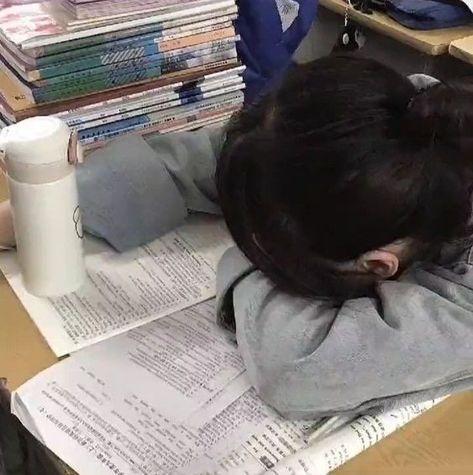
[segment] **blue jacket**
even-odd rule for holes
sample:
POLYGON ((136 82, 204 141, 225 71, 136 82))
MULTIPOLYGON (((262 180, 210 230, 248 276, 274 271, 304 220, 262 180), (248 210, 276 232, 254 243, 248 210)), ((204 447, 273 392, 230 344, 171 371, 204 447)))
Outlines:
POLYGON ((409 28, 419 30, 428 30, 453 27, 465 25, 472 22, 473 16, 469 8, 463 3, 459 1, 445 0, 387 0, 386 5, 388 14, 401 24, 409 28))
POLYGON ((246 75, 247 91, 247 101, 251 101, 274 82, 289 65, 293 54, 309 30, 315 18, 319 0, 238 0, 240 12, 236 27, 242 39, 239 45, 239 56, 247 67, 246 75))

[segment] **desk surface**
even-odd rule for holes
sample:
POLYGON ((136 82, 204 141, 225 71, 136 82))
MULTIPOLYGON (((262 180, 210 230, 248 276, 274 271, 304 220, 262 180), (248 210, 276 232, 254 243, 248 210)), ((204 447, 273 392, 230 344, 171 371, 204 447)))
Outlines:
POLYGON ((463 61, 468 63, 473 64, 473 35, 452 42, 449 47, 449 54, 463 61))
MULTIPOLYGON (((473 34, 473 26, 469 26, 429 31, 418 31, 409 29, 404 27, 384 14, 375 11, 372 15, 364 14, 352 8, 350 12, 351 17, 359 24, 414 48, 426 54, 434 56, 441 55, 447 53, 450 44, 454 41, 473 34)), ((346 0, 320 0, 321 5, 339 14, 344 15, 346 6, 346 0)))
MULTIPOLYGON (((412 475, 427 474, 431 475, 466 474, 473 474, 473 454, 471 448, 473 444, 473 392, 453 397, 353 460, 336 472, 337 475, 412 475)), ((0 377, 8 377, 10 389, 14 389, 42 370, 54 364, 57 360, 2 276, 0 280, 0 377)), ((6 197, 4 181, 0 177, 0 201, 6 197)))

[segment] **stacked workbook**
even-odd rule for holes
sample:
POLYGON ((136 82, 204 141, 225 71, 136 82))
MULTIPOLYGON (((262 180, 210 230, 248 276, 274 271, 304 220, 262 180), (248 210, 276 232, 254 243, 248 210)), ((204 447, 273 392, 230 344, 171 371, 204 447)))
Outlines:
POLYGON ((241 75, 243 70, 238 61, 236 49, 237 36, 233 24, 237 14, 235 0, 58 0, 22 4, 0 3, 0 121, 7 125, 35 115, 54 115, 63 119, 79 133, 79 138, 86 148, 100 146, 116 136, 133 133, 162 133, 191 129, 225 120, 242 105, 244 84, 241 75))

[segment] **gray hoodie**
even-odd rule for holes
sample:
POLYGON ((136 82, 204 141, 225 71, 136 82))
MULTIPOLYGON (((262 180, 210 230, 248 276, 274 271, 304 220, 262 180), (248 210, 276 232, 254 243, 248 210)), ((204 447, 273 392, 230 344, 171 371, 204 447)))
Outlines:
MULTIPOLYGON (((327 415, 356 413, 376 408, 390 408, 437 397, 473 387, 473 247, 466 245, 459 248, 445 250, 442 262, 412 268, 397 281, 385 281, 378 286, 376 297, 348 300, 341 305, 291 296, 280 291, 235 248, 228 251, 221 260, 218 271, 218 321, 235 320, 236 338, 251 381, 263 399, 287 418, 310 419, 327 415)), ((95 152, 79 172, 79 188, 85 228, 91 233, 105 239, 120 252, 150 241, 181 223, 189 212, 219 213, 213 176, 222 140, 222 130, 202 130, 197 132, 151 137, 146 140, 136 137, 120 139, 103 149, 95 152)), ((416 83, 423 87, 426 79, 418 76, 416 83)))

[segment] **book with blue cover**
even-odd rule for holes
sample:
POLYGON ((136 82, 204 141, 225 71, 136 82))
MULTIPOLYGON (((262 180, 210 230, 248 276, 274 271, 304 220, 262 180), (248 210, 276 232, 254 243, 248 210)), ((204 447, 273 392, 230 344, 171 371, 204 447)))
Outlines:
MULTIPOLYGON (((211 48, 220 49, 239 40, 231 24, 225 24, 225 27, 204 33, 181 37, 173 40, 166 37, 159 41, 156 37, 150 41, 137 43, 132 46, 121 49, 117 48, 99 55, 87 54, 87 51, 75 60, 63 61, 48 64, 35 69, 26 69, 5 49, 0 48, 0 53, 14 69, 18 75, 28 82, 40 85, 39 81, 50 79, 54 83, 54 78, 72 76, 76 73, 78 77, 94 74, 95 68, 113 69, 118 65, 127 61, 138 60, 142 58, 153 58, 153 60, 171 61, 175 58, 190 59, 192 55, 205 54, 205 50, 211 48)), ((57 78, 56 82, 62 80, 57 78)))
POLYGON ((64 100, 40 104, 36 104, 31 97, 27 97, 17 81, 13 81, 10 74, 7 74, 0 60, 0 112, 12 123, 37 115, 66 114, 104 107, 113 103, 117 104, 121 102, 151 95, 162 87, 171 87, 175 84, 199 83, 207 77, 225 75, 240 67, 238 59, 230 59, 207 65, 203 65, 164 75, 154 79, 121 87, 64 100))
POLYGON ((169 64, 150 64, 145 61, 138 64, 132 61, 126 67, 113 71, 104 72, 91 77, 75 78, 69 81, 56 84, 33 87, 17 75, 5 61, 0 58, 0 68, 21 90, 26 97, 35 104, 57 101, 80 96, 95 92, 119 87, 124 85, 153 79, 163 75, 199 66, 207 65, 214 68, 219 62, 237 58, 236 48, 233 46, 230 50, 204 56, 200 56, 192 59, 169 64))
POLYGON ((244 98, 243 68, 239 67, 236 44, 239 39, 233 24, 237 14, 236 0, 45 0, 22 5, 10 5, 0 10, 0 113, 10 123, 38 114, 55 115, 79 132, 81 141, 88 149, 100 146, 118 135, 158 133, 186 130, 225 120, 242 106, 244 98))
POLYGON ((190 90, 185 90, 180 92, 172 93, 155 98, 153 102, 141 101, 127 107, 122 107, 118 109, 109 109, 107 113, 97 117, 86 116, 74 117, 65 117, 66 123, 78 130, 82 130, 99 126, 104 126, 111 123, 127 119, 128 120, 146 114, 151 114, 169 109, 196 103, 205 99, 220 97, 225 94, 241 91, 245 88, 244 83, 240 82, 222 88, 220 84, 211 85, 212 89, 204 87, 200 87, 190 90))
POLYGON ((21 51, 32 57, 38 57, 114 40, 132 35, 136 28, 150 28, 151 32, 199 21, 197 17, 207 15, 207 19, 225 14, 229 11, 236 13, 237 9, 234 0, 219 0, 188 8, 176 8, 157 14, 152 14, 137 18, 133 18, 105 25, 90 25, 77 31, 70 31, 64 26, 64 22, 55 15, 54 9, 46 8, 54 2, 39 2, 23 5, 17 5, 0 9, 0 39, 12 49, 21 51))
POLYGON ((142 134, 149 133, 150 130, 165 129, 171 125, 176 125, 181 123, 213 116, 217 114, 228 114, 236 111, 243 104, 243 94, 241 92, 230 95, 225 93, 218 99, 203 100, 187 106, 176 107, 163 112, 144 115, 111 123, 106 125, 83 130, 79 132, 79 139, 84 145, 88 145, 98 141, 108 140, 117 136, 133 132, 142 134))
POLYGON ((87 58, 100 56, 115 55, 126 50, 171 40, 175 40, 206 33, 211 33, 224 28, 230 28, 236 17, 235 13, 195 22, 180 26, 143 32, 136 29, 121 38, 113 38, 94 44, 77 48, 71 47, 64 51, 37 57, 30 57, 7 42, 3 42, 0 35, 0 50, 4 56, 9 55, 17 70, 27 72, 42 69, 50 65, 56 65, 60 63, 71 63, 87 58))

